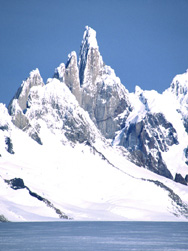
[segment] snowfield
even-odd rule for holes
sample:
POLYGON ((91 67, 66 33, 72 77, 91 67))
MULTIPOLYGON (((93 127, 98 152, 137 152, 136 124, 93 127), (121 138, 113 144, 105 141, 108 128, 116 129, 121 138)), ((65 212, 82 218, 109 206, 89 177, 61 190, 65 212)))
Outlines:
POLYGON ((42 146, 38 144, 21 131, 13 126, 11 133, 13 143, 16 154, 11 155, 5 151, 0 159, 1 180, 0 185, 0 203, 1 213, 11 221, 27 221, 58 220, 59 218, 53 209, 46 206, 44 202, 38 200, 30 195, 26 189, 13 190, 4 180, 10 180, 14 178, 19 178, 23 179, 24 183, 30 190, 51 201, 55 206, 66 214, 70 219, 79 220, 185 220, 185 217, 180 215, 175 204, 170 198, 167 191, 146 180, 158 180, 170 188, 176 193, 188 204, 187 192, 188 194, 188 187, 174 182, 170 180, 150 172, 143 168, 138 167, 128 161, 119 154, 117 150, 110 147, 105 147, 96 144, 96 149, 103 150, 103 154, 110 162, 104 161, 98 153, 93 153, 91 149, 84 144, 77 144, 73 147, 69 144, 64 145, 57 140, 57 136, 49 132, 46 132, 46 142, 42 146), (176 212, 180 217, 174 216, 176 212))

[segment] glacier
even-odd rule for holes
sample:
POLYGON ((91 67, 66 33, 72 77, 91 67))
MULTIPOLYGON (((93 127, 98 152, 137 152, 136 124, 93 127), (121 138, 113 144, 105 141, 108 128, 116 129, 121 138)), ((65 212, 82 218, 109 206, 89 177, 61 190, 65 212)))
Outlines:
POLYGON ((129 92, 110 66, 105 65, 99 51, 99 47, 96 38, 96 31, 86 25, 78 59, 75 51, 70 53, 66 64, 62 63, 55 69, 53 77, 48 79, 45 85, 38 69, 31 71, 28 78, 23 82, 7 108, 4 104, 0 104, 0 213, 0 218, 10 221, 96 220, 130 220, 163 221, 184 221, 188 219, 188 129, 187 96, 188 76, 187 72, 176 76, 167 90, 161 94, 155 91, 145 91, 136 85, 134 94, 129 92))

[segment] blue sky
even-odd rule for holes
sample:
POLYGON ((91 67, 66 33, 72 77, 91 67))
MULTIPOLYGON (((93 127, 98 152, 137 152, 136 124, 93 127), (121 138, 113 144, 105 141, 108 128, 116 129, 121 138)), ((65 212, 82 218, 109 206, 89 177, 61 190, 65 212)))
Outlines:
POLYGON ((177 74, 185 72, 188 67, 188 0, 182 0, 78 0, 0 0, 0 102, 8 104, 18 88, 24 80, 28 77, 31 70, 38 68, 45 82, 48 77, 52 77, 55 68, 62 62, 66 63, 68 54, 74 50, 79 53, 80 46, 85 26, 88 25, 97 31, 97 40, 101 54, 105 63, 113 68, 125 86, 130 92, 134 91, 135 85, 139 85, 142 89, 147 90, 155 89, 160 93, 169 87, 173 77, 177 74))

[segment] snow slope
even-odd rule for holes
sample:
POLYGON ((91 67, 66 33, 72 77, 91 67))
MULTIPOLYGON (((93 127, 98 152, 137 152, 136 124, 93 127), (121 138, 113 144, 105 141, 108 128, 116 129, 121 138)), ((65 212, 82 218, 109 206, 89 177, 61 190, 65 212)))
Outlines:
MULTIPOLYGON (((24 183, 30 190, 47 199, 70 218, 77 220, 184 220, 186 219, 178 206, 169 196, 169 192, 163 188, 148 180, 158 180, 171 189, 181 197, 184 202, 188 203, 186 196, 188 191, 188 187, 175 183, 170 180, 152 173, 143 168, 139 168, 122 157, 120 149, 112 148, 108 144, 101 141, 95 143, 93 147, 86 145, 85 143, 72 145, 67 142, 64 145, 59 138, 53 133, 47 130, 46 138, 43 145, 39 145, 26 134, 12 125, 9 120, 8 114, 2 108, 1 119, 4 115, 4 123, 8 122, 11 129, 11 138, 15 154, 11 154, 1 147, 0 167, 1 173, 0 206, 2 214, 11 221, 22 221, 55 220, 59 220, 59 215, 55 213, 53 209, 48 207, 44 203, 29 195, 28 191, 24 189, 13 190, 4 180, 10 180, 15 178, 19 178, 23 179, 24 183)), ((5 131, 1 131, 1 146, 3 139, 2 135, 5 131)))

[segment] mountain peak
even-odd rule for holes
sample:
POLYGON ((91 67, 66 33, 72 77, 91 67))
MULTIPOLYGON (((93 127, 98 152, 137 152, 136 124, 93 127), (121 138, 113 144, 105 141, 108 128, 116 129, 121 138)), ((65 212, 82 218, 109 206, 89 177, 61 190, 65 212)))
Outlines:
POLYGON ((170 87, 170 91, 175 94, 175 96, 182 101, 182 96, 184 100, 184 97, 187 95, 188 91, 188 70, 185 70, 187 71, 182 74, 179 74, 175 76, 172 82, 170 87))
POLYGON ((33 70, 29 73, 29 77, 32 78, 37 75, 38 76, 42 77, 41 76, 38 68, 37 68, 33 70))
POLYGON ((86 45, 89 48, 97 48, 98 50, 98 46, 96 38, 96 31, 90 27, 88 26, 86 26, 85 29, 82 42, 82 45, 86 45))
POLYGON ((80 82, 81 86, 86 83, 94 84, 95 81, 97 76, 98 75, 100 70, 103 66, 103 61, 101 56, 99 50, 96 38, 96 31, 94 30, 90 27, 86 26, 85 29, 82 42, 81 45, 78 66, 79 64, 79 72, 80 82))

